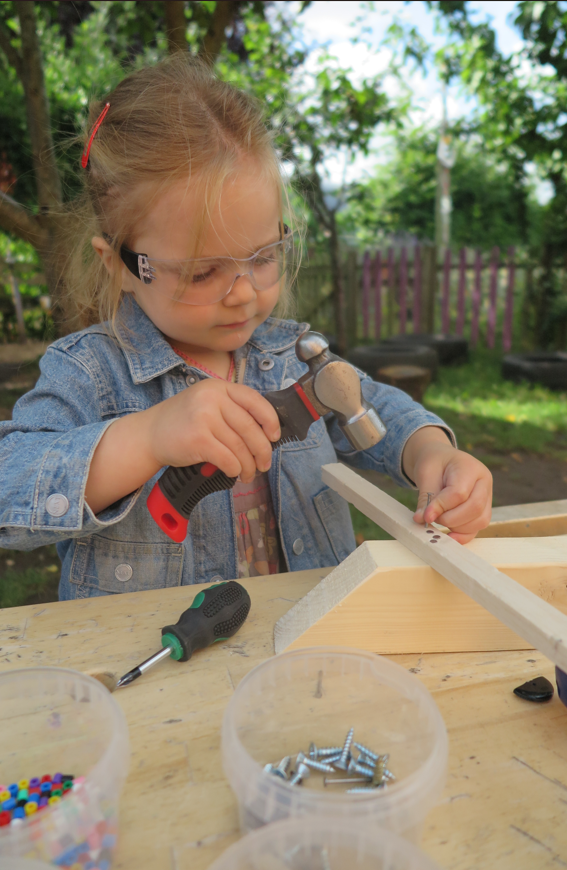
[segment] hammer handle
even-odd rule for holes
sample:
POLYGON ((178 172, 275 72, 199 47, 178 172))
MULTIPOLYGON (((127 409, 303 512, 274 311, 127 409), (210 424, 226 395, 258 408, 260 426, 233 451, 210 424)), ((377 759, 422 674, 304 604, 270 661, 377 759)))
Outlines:
MULTIPOLYGON (((179 543, 186 538, 188 521, 193 510, 200 500, 211 493, 231 489, 238 478, 228 476, 212 463, 202 462, 191 466, 179 467, 169 466, 155 484, 147 500, 147 506, 154 520, 167 536, 179 543)), ((304 440, 312 423, 319 419, 319 415, 302 388, 297 382, 284 389, 263 394, 275 409, 280 422, 281 436, 277 441, 272 443, 272 451, 287 442, 304 440)))

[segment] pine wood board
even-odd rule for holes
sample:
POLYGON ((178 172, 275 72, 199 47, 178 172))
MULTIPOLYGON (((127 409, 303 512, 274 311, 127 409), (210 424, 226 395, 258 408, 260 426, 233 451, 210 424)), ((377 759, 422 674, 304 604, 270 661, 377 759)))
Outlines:
POLYGON ((556 536, 567 534, 567 499, 553 501, 498 507, 492 509, 492 519, 490 525, 478 534, 478 538, 497 537, 556 536))
MULTIPOLYGON (((475 553, 469 545, 461 545, 443 533, 435 540, 425 526, 416 524, 410 511, 394 499, 344 465, 336 463, 323 466, 321 479, 427 563, 500 620, 510 629, 543 653, 562 669, 567 672, 567 616, 551 604, 521 585, 475 553)), ((328 603, 323 600, 319 609, 309 614, 308 628, 317 619, 323 618, 329 610, 328 603)), ((301 604, 294 611, 298 626, 306 623, 301 604)), ((289 633, 298 637, 297 626, 288 626, 289 633)), ((275 648, 282 649, 279 638, 275 648)))
MULTIPOLYGON (((553 680, 553 666, 538 652, 483 653, 397 656, 394 660, 415 673, 432 693, 446 722, 450 740, 449 776, 443 800, 426 819, 422 848, 446 870, 534 870, 555 870, 567 862, 567 711, 556 698, 545 706, 530 705, 513 696, 513 687, 541 673, 553 680)), ((220 727, 224 709, 240 679, 258 663, 273 654, 272 638, 275 621, 325 577, 330 568, 243 581, 252 598, 252 612, 241 632, 225 644, 199 653, 186 665, 167 660, 115 696, 128 720, 132 752, 130 771, 121 802, 121 830, 115 870, 205 870, 220 853, 239 837, 236 802, 222 772, 220 757, 220 727)), ((37 665, 70 667, 87 672, 123 672, 155 651, 161 625, 174 621, 201 587, 180 587, 154 591, 0 610, 0 670, 37 665)), ((399 559, 390 542, 376 543, 377 556, 385 563, 399 559)))
MULTIPOLYGON (((426 653, 527 649, 533 648, 488 611, 412 553, 397 541, 365 542, 277 622, 275 630, 275 651, 334 643, 361 648, 381 654, 426 653)), ((470 550, 567 615, 567 536, 561 539, 516 539, 512 542, 495 539, 472 542, 470 550)))

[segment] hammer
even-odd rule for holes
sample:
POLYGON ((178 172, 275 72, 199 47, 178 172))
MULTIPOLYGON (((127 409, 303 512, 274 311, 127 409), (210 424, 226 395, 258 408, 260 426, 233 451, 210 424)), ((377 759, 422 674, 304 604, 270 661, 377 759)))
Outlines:
MULTIPOLYGON (((298 359, 307 364, 309 371, 290 386, 278 391, 266 392, 264 396, 276 410, 280 423, 281 437, 271 445, 273 450, 285 443, 304 440, 312 423, 331 411, 337 419, 341 430, 355 450, 367 449, 378 443, 386 433, 386 429, 374 407, 363 398, 359 376, 353 366, 329 351, 328 340, 317 332, 307 331, 297 339, 295 349, 298 359)), ((237 478, 228 476, 212 463, 202 462, 191 466, 181 467, 169 466, 155 484, 147 500, 148 509, 161 530, 175 542, 181 542, 186 538, 188 521, 196 504, 208 494, 232 488, 237 478)))

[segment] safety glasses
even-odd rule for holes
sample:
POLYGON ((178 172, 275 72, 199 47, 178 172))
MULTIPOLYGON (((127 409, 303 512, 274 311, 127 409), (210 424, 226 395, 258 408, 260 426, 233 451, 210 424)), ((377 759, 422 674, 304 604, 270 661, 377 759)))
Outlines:
MULTIPOLYGON (((152 290, 178 302, 193 305, 211 304, 221 300, 228 295, 239 277, 247 276, 256 291, 266 290, 277 284, 289 268, 293 254, 293 234, 285 224, 283 239, 264 247, 248 258, 237 260, 230 257, 198 258, 179 260, 156 259, 121 246, 120 257, 130 272, 146 285, 152 285, 152 290)), ((111 238, 105 235, 105 239, 111 243, 111 238)))

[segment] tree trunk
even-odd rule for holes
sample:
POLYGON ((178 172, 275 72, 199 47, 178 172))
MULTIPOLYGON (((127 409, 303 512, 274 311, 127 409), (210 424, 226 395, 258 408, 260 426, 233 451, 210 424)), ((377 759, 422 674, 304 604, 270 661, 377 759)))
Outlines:
POLYGON ((188 46, 186 35, 186 31, 187 23, 185 15, 185 5, 184 0, 164 0, 163 4, 165 15, 166 30, 168 45, 168 53, 172 54, 178 51, 186 51, 188 46))
POLYGON ((212 19, 199 51, 199 56, 211 66, 213 66, 226 39, 225 31, 232 23, 240 4, 240 0, 217 0, 212 19))

